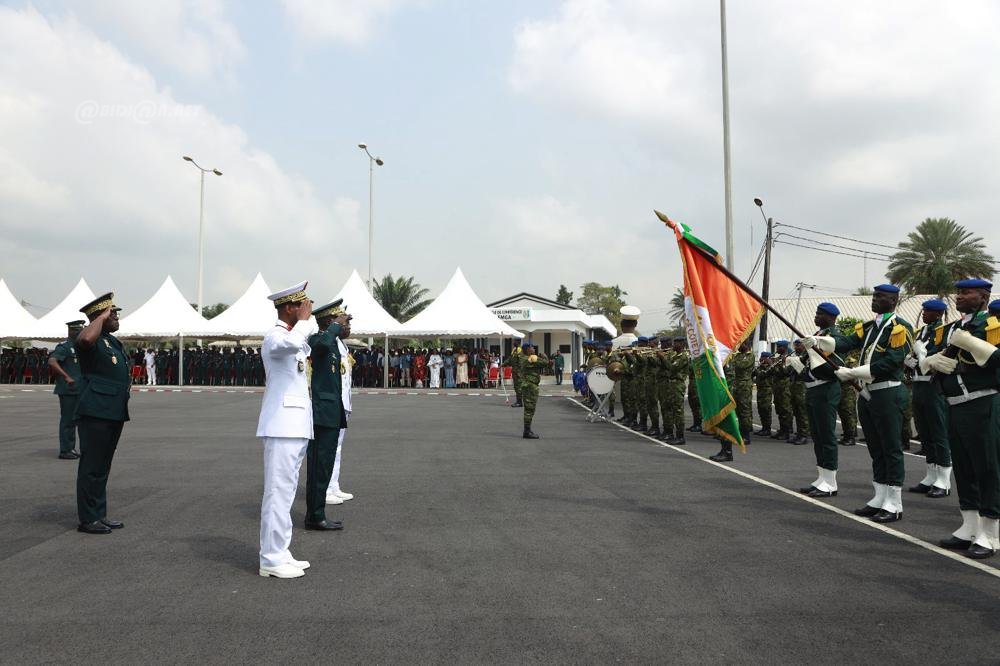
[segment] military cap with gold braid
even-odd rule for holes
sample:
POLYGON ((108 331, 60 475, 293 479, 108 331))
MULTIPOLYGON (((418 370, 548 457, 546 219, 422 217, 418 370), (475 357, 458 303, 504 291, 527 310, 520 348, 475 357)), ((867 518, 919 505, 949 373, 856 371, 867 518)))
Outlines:
POLYGON ((115 311, 119 311, 122 309, 114 306, 114 292, 108 292, 82 307, 79 311, 83 313, 89 317, 105 310, 111 308, 115 311))
POLYGON ((313 309, 313 314, 317 319, 325 317, 335 317, 344 314, 344 310, 340 307, 343 302, 343 299, 338 299, 330 303, 313 309))
POLYGON ((272 301, 276 308, 287 303, 295 303, 307 300, 307 297, 305 292, 308 282, 304 280, 303 282, 283 290, 274 293, 268 296, 268 299, 272 301))
POLYGON ((65 323, 69 330, 77 330, 82 329, 86 326, 87 322, 83 320, 76 320, 65 323))

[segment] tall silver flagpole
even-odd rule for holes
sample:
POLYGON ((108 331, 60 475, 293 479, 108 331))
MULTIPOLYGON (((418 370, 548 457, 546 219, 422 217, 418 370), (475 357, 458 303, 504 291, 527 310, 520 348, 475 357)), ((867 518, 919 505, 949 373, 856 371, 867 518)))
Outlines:
POLYGON ((726 0, 720 0, 721 51, 722 67, 723 132, 724 148, 725 213, 726 258, 726 266, 730 271, 734 271, 734 251, 732 205, 731 163, 728 76, 727 35, 726 26, 726 0))

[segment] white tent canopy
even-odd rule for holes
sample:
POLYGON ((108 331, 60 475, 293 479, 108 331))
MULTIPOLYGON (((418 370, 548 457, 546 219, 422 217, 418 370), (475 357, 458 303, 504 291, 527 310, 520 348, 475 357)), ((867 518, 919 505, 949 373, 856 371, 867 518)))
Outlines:
POLYGON ((68 295, 56 306, 37 321, 31 337, 40 340, 61 340, 66 338, 67 333, 66 322, 80 320, 87 320, 86 316, 80 312, 80 308, 94 300, 96 296, 82 277, 68 295))
POLYGON ((179 291, 171 277, 167 276, 160 288, 149 300, 133 312, 122 318, 117 336, 122 338, 135 337, 175 337, 179 336, 194 337, 207 335, 210 329, 208 322, 195 310, 179 291))
MULTIPOLYGON (((25 309, 11 292, 4 280, 0 278, 0 338, 30 338, 37 324, 37 320, 25 309)), ((62 334, 65 335, 66 330, 64 325, 62 334)))
POLYGON ((403 325, 393 335, 401 337, 485 337, 497 335, 515 337, 523 337, 520 333, 497 317, 476 294, 468 283, 460 268, 457 268, 453 276, 439 296, 425 309, 403 325))
POLYGON ((223 312, 208 321, 210 336, 222 336, 248 338, 260 338, 278 321, 274 305, 268 298, 272 292, 259 272, 251 284, 240 298, 223 312))
POLYGON ((344 298, 344 306, 352 317, 351 325, 352 335, 366 335, 387 334, 392 335, 401 328, 400 323, 385 311, 368 291, 358 272, 354 270, 345 284, 337 294, 334 299, 344 298))

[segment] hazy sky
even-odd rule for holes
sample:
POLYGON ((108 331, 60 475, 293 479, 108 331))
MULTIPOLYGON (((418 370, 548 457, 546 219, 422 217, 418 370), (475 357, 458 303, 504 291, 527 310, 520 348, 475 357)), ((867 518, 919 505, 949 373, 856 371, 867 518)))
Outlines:
MULTIPOLYGON (((375 180, 375 274, 412 275, 436 295, 458 265, 485 302, 522 291, 553 298, 561 282, 577 293, 585 280, 621 285, 642 310, 662 312, 680 277, 675 241, 651 211, 661 209, 724 251, 720 60, 718 3, 706 0, 538 1, 293 0, 249 3, 91 1, 0 4, 0 277, 41 316, 83 276, 95 291, 115 288, 126 310, 142 304, 169 273, 191 301, 196 295, 198 173, 181 154, 226 173, 206 180, 206 302, 233 302, 259 270, 274 289, 309 278, 314 299, 334 294, 354 268, 367 275, 368 162, 356 144, 366 142, 385 162, 375 180)), ((986 0, 849 2, 764 0, 728 3, 736 266, 746 276, 762 239, 763 221, 751 198, 759 195, 775 220, 871 242, 895 244, 924 217, 950 216, 986 239, 990 250, 1000 255, 992 216, 1000 207, 1000 94, 994 70, 1000 59, 1000 4, 986 0)), ((864 282, 863 260, 780 245, 775 248, 772 295, 785 296, 800 281, 851 290, 864 282)), ((883 278, 884 262, 868 261, 868 284, 883 278)), ((665 321, 656 314, 643 321, 652 330, 665 321)))

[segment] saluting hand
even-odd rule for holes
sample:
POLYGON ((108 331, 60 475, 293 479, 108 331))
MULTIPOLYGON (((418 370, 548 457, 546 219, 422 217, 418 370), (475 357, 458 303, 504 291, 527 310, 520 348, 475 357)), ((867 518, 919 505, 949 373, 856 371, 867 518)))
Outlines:
POLYGON ((300 321, 308 320, 312 314, 313 304, 313 300, 306 299, 298 309, 297 315, 297 319, 300 321))

